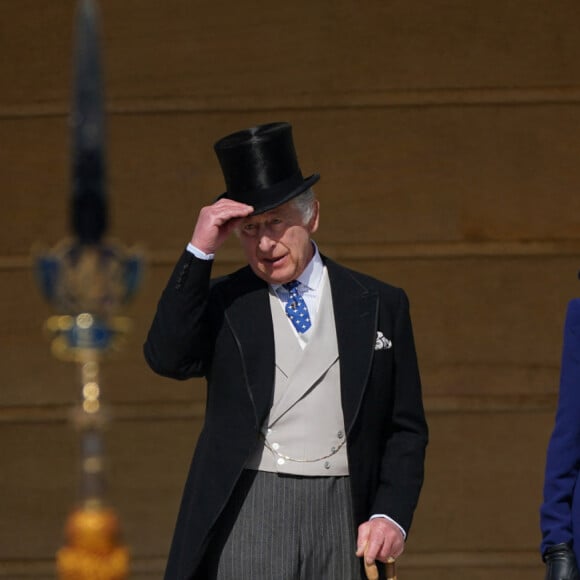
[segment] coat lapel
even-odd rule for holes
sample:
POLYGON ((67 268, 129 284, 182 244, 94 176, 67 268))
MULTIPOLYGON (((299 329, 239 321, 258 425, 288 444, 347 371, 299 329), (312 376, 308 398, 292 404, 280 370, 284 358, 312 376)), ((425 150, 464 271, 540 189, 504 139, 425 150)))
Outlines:
POLYGON ((248 394, 253 404, 255 413, 255 427, 259 430, 267 416, 272 403, 274 379, 274 363, 275 359, 273 326, 268 296, 268 285, 252 273, 251 268, 247 267, 233 274, 223 294, 225 318, 236 340, 243 366, 244 380, 248 394))
POLYGON ((345 426, 348 432, 351 428, 357 415, 368 379, 373 358, 378 316, 378 294, 369 290, 348 270, 340 266, 331 260, 325 259, 331 286, 340 362, 341 394, 345 426))

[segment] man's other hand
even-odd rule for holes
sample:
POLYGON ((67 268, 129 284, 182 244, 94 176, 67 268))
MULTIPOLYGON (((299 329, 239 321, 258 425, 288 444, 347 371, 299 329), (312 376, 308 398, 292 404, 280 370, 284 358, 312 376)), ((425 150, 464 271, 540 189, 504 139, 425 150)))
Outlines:
POLYGON ((397 526, 387 519, 382 517, 377 517, 361 524, 358 529, 357 549, 356 554, 359 557, 364 557, 367 564, 370 564, 376 560, 386 563, 389 557, 396 558, 401 555, 404 549, 404 538, 402 532, 397 526))

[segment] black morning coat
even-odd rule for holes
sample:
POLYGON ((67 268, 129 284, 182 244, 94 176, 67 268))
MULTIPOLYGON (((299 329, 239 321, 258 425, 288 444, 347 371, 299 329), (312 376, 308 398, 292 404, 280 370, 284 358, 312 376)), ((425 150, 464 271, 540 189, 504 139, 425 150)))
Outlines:
MULTIPOLYGON (((200 566, 211 537, 212 528, 227 502, 247 460, 257 444, 261 427, 268 415, 273 396, 275 361, 274 338, 267 284, 256 276, 247 266, 227 276, 210 281, 212 262, 201 260, 185 251, 177 264, 162 295, 144 347, 145 358, 152 369, 161 375, 178 379, 205 376, 207 381, 207 399, 204 426, 197 443, 184 490, 165 575, 166 580, 193 580, 201 577, 200 566)), ((343 267, 331 260, 323 257, 330 279, 340 360, 341 398, 344 417, 355 523, 357 527, 373 514, 387 514, 408 531, 421 489, 428 432, 423 409, 420 380, 407 298, 404 291, 343 267), (376 341, 380 330, 387 341, 376 341)))

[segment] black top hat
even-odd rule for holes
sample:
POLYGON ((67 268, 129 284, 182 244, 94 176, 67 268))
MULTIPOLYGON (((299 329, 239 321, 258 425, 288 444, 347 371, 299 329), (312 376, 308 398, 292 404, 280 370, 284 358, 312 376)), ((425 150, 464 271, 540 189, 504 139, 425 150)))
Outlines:
POLYGON ((291 125, 284 122, 278 122, 257 126, 231 134, 217 141, 214 146, 225 180, 227 191, 217 199, 224 197, 254 206, 254 215, 268 211, 290 200, 306 190, 319 180, 319 174, 314 174, 305 179, 300 170, 293 142, 291 125))

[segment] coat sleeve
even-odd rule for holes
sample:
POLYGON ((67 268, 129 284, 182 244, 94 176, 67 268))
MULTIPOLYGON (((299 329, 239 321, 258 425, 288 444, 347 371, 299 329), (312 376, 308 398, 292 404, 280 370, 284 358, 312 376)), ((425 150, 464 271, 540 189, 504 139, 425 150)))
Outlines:
POLYGON ((428 442, 428 429, 423 408, 421 384, 407 295, 401 289, 399 304, 397 309, 393 342, 395 351, 395 363, 393 373, 394 392, 391 422, 381 462, 378 488, 373 507, 373 513, 384 513, 393 519, 408 532, 423 483, 424 473, 425 450, 428 442))
POLYGON ((573 499, 578 479, 580 466, 580 299, 573 299, 568 303, 564 332, 560 374, 559 396, 554 428, 548 445, 545 471, 543 503, 540 510, 540 520, 542 535, 542 554, 548 546, 563 542, 573 544, 573 528, 572 521, 573 499))
POLYGON ((211 267, 213 262, 199 259, 185 250, 176 265, 160 298, 155 315, 143 348, 146 361, 153 370, 160 375, 181 380, 205 374, 211 355, 211 340, 209 340, 208 309, 211 267))

